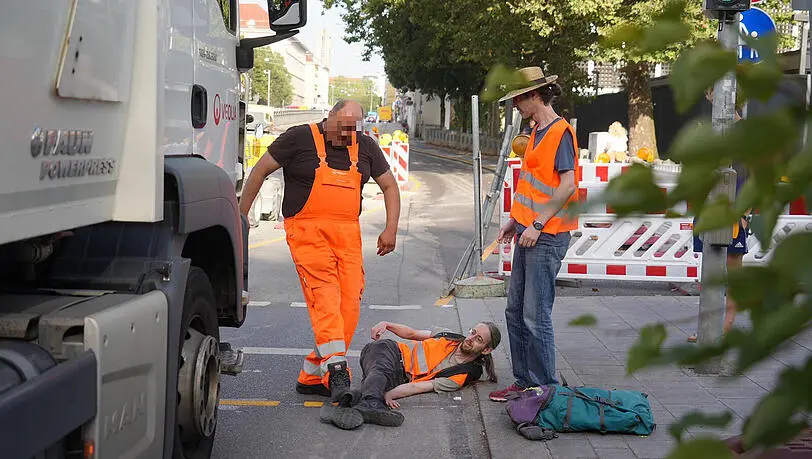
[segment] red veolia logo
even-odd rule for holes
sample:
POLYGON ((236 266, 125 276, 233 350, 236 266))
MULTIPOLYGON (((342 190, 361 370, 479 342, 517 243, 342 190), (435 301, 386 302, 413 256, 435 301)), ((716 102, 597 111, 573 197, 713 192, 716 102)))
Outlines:
POLYGON ((221 119, 233 121, 237 119, 237 109, 234 104, 224 103, 221 102, 220 94, 216 94, 214 98, 213 105, 213 116, 215 125, 219 125, 221 119))
POLYGON ((216 94, 214 99, 213 110, 213 114, 215 125, 219 125, 219 123, 221 115, 221 103, 219 94, 216 94))

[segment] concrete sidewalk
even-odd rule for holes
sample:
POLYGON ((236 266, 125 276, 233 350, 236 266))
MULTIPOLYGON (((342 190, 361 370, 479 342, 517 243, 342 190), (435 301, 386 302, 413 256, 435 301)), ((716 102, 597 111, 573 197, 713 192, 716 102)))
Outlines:
MULTIPOLYGON (((726 431, 708 430, 724 438, 740 434, 743 423, 757 402, 773 385, 779 372, 787 365, 805 361, 812 349, 812 334, 807 334, 793 342, 778 355, 739 378, 698 376, 687 370, 671 367, 648 369, 631 376, 625 376, 625 363, 628 350, 635 341, 641 328, 647 324, 662 322, 667 326, 669 335, 666 346, 684 343, 688 335, 695 332, 698 307, 698 297, 651 296, 647 297, 559 297, 556 301, 553 315, 556 334, 556 367, 570 385, 579 385, 640 390, 648 394, 654 412, 657 429, 651 436, 603 435, 596 433, 560 434, 559 438, 546 442, 534 442, 526 440, 516 433, 502 403, 490 402, 488 392, 513 383, 504 313, 506 300, 502 298, 479 300, 456 299, 463 331, 482 320, 491 320, 499 325, 503 333, 503 344, 493 353, 500 384, 480 383, 475 386, 492 458, 663 458, 676 445, 667 428, 684 414, 697 409, 711 414, 731 409, 735 419, 726 431), (571 319, 589 313, 599 318, 595 327, 569 327, 568 323, 571 319)), ((706 429, 689 429, 689 435, 699 434, 706 429)))

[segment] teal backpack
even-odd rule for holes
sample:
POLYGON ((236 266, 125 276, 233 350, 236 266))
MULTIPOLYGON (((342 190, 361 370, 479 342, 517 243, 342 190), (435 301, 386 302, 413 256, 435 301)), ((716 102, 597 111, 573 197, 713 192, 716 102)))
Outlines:
POLYGON ((612 390, 582 387, 576 388, 567 386, 565 380, 562 385, 552 385, 529 389, 512 396, 507 408, 508 414, 517 426, 519 433, 532 440, 548 440, 556 437, 555 432, 582 432, 621 433, 641 435, 650 435, 656 427, 651 408, 646 394, 638 391, 626 390, 612 390))
POLYGON ((641 435, 650 435, 656 427, 651 407, 646 394, 638 391, 626 390, 611 390, 585 387, 577 388, 565 386, 552 386, 555 391, 548 404, 538 412, 537 426, 558 432, 574 432, 595 431, 603 433, 623 433, 641 435))

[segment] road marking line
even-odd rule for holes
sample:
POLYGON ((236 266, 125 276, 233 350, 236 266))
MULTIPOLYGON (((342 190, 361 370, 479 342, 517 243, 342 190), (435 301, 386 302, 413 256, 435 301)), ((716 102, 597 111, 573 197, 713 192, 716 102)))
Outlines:
POLYGON ((268 301, 250 301, 247 306, 252 307, 266 307, 268 306, 272 303, 268 301))
POLYGON ((303 407, 322 407, 324 404, 324 402, 318 401, 305 401, 303 405, 305 406, 303 407))
POLYGON ((386 310, 417 310, 422 309, 422 305, 373 305, 375 304, 369 306, 369 309, 386 310))
MULTIPOLYGON (((302 356, 306 356, 313 352, 313 349, 298 348, 287 348, 265 347, 243 347, 241 349, 244 354, 261 355, 283 355, 302 356)), ((345 354, 350 357, 360 357, 360 351, 350 350, 345 354)))
POLYGON ((290 305, 290 307, 295 308, 307 308, 307 304, 304 302, 291 302, 290 305))
POLYGON ((450 302, 454 299, 454 295, 448 295, 448 296, 440 298, 435 302, 435 306, 442 307, 450 307, 450 302))
POLYGON ((272 244, 279 242, 284 241, 286 237, 285 236, 281 236, 270 240, 263 241, 249 245, 249 249, 252 249, 272 244))
POLYGON ((483 262, 487 260, 487 259, 492 253, 499 243, 498 239, 492 242, 485 250, 483 250, 482 258, 481 258, 483 262))
POLYGON ((220 399, 220 405, 241 406, 273 406, 271 407, 279 406, 281 402, 280 401, 264 400, 254 400, 232 399, 220 399))

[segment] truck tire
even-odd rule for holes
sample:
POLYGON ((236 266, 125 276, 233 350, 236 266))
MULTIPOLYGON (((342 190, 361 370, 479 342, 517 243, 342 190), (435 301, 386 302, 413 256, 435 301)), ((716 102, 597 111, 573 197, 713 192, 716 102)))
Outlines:
POLYGON ((173 453, 173 459, 206 459, 210 457, 215 436, 219 398, 220 357, 219 352, 219 330, 215 298, 211 284, 206 274, 201 268, 194 266, 190 268, 186 285, 180 332, 180 342, 175 434, 173 453))

